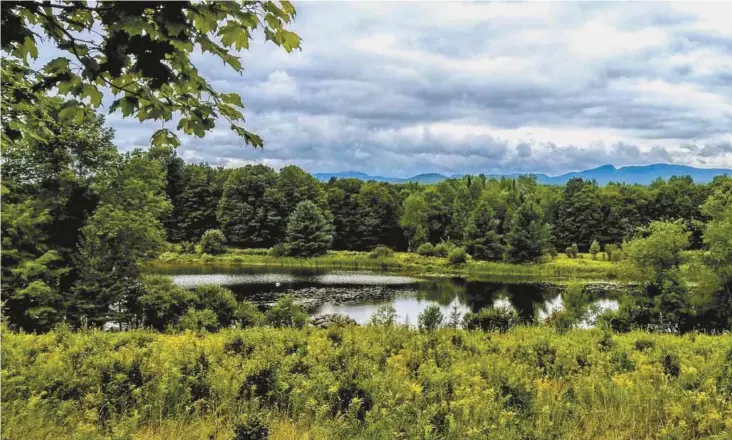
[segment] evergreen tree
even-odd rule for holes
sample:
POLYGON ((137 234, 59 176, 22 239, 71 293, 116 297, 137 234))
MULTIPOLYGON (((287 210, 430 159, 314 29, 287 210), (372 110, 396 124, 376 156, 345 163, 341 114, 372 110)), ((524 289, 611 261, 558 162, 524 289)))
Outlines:
POLYGON ((333 216, 334 232, 333 249, 339 249, 354 250, 359 248, 359 235, 362 228, 361 222, 362 220, 359 213, 359 195, 362 184, 362 181, 357 179, 334 179, 327 183, 326 191, 329 209, 333 216))
POLYGON ((564 193, 564 198, 558 209, 556 228, 557 247, 564 248, 577 241, 581 251, 586 252, 594 239, 607 236, 605 220, 599 188, 594 180, 589 182, 579 178, 573 178, 567 183, 564 193))
POLYGON ((483 201, 476 208, 469 221, 465 234, 464 240, 466 244, 468 253, 476 259, 481 260, 497 261, 503 259, 503 253, 502 238, 497 232, 499 222, 495 217, 493 210, 483 201))
POLYGON ((331 248, 332 242, 332 226, 326 219, 319 208, 312 201, 305 201, 299 203, 290 218, 287 228, 286 244, 285 245, 288 255, 309 257, 321 255, 325 254, 331 248))
POLYGON ((510 230, 507 237, 507 260, 513 263, 538 262, 545 248, 548 244, 550 232, 549 226, 543 223, 543 212, 537 203, 533 200, 529 199, 518 208, 513 215, 510 230))
POLYGON ((404 236, 398 222, 400 215, 400 207, 396 196, 389 189, 387 184, 375 182, 367 182, 362 185, 358 196, 359 214, 359 237, 358 250, 370 250, 380 243, 395 249, 404 249, 404 236))

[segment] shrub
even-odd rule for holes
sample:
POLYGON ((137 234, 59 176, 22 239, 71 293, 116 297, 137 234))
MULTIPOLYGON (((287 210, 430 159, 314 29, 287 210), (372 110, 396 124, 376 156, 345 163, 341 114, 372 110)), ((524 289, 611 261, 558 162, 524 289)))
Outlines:
POLYGON ((181 241, 181 253, 186 254, 195 254, 196 252, 196 247, 195 243, 187 241, 183 241, 182 243, 181 241))
POLYGON ((377 245, 369 254, 370 258, 376 259, 389 258, 394 255, 394 251, 387 246, 383 245, 377 245))
POLYGON ((139 306, 144 320, 144 324, 152 327, 158 330, 163 330, 170 324, 176 323, 189 307, 195 303, 196 295, 191 291, 175 285, 170 277, 160 276, 146 276, 143 280, 143 288, 144 292, 138 299, 139 306))
POLYGON ((301 306, 295 303, 293 297, 289 295, 286 295, 279 300, 266 314, 267 320, 270 324, 276 327, 296 327, 300 328, 304 326, 308 319, 308 314, 303 310, 301 306))
POLYGON ((269 429, 265 423, 262 420, 259 414, 255 414, 253 415, 244 415, 235 426, 235 436, 233 440, 267 440, 269 437, 269 429))
POLYGON ((439 328, 442 324, 444 317, 441 311, 439 306, 433 304, 428 307, 425 311, 418 316, 418 326, 421 331, 433 331, 439 328))
POLYGON ((468 312, 463 319, 463 328, 471 330, 498 331, 502 333, 515 326, 520 323, 520 319, 516 311, 511 308, 503 307, 488 307, 480 310, 476 313, 468 312))
POLYGON ((467 263, 467 255, 465 251, 462 247, 457 247, 449 252, 447 259, 449 264, 455 266, 461 265, 467 263))
POLYGON ((590 246, 589 251, 593 259, 597 259, 597 255, 600 251, 600 245, 598 241, 597 240, 593 240, 590 246))
POLYGON ((436 256, 436 254, 435 247, 430 243, 424 243, 418 247, 416 251, 417 255, 428 256, 436 256))
POLYGON ((455 248, 455 245, 449 242, 441 242, 435 246, 434 251, 437 256, 443 257, 447 257, 449 254, 451 250, 455 248))
POLYGON ((578 257, 579 251, 578 247, 576 243, 571 244, 573 245, 567 247, 565 250, 565 254, 566 254, 568 258, 574 259, 578 257))
POLYGON ((194 291, 197 298, 197 309, 209 309, 216 313, 218 322, 221 326, 226 327, 230 326, 234 321, 238 305, 237 301, 234 295, 230 290, 218 285, 201 285, 196 287, 194 291))
POLYGON ((218 327, 218 320, 215 312, 209 309, 197 310, 193 308, 189 308, 185 314, 180 318, 178 326, 182 330, 187 330, 200 331, 204 330, 211 331, 215 331, 218 327))
POLYGON ((604 251, 607 255, 608 256, 608 260, 613 261, 613 256, 619 249, 617 245, 610 243, 611 244, 606 244, 604 247, 604 251))
POLYGON ((269 249, 268 254, 269 255, 273 257, 282 257, 286 255, 286 249, 284 244, 283 243, 279 243, 269 249))
POLYGON ((378 307, 376 311, 371 317, 369 323, 376 326, 393 326, 396 324, 397 314, 396 309, 390 304, 386 304, 378 307))
POLYGON ((555 311, 548 316, 544 322, 545 324, 554 328, 558 333, 563 333, 573 328, 576 323, 576 316, 569 310, 563 309, 555 311))
POLYGON ((266 322, 266 318, 264 314, 258 310, 258 309, 255 305, 248 301, 241 301, 236 308, 235 317, 243 328, 257 326, 266 322))
POLYGON ((205 232, 201 238, 200 242, 201 248, 201 252, 205 254, 216 255, 223 254, 226 250, 224 245, 226 241, 224 234, 219 229, 210 229, 205 232))

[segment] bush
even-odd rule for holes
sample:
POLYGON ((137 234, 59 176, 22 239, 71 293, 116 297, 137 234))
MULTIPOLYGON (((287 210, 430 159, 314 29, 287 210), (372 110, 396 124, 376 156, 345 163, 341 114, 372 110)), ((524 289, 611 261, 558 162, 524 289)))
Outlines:
POLYGON ((258 310, 257 306, 248 301, 241 301, 236 308, 235 317, 243 328, 252 327, 264 324, 266 322, 266 318, 264 314, 258 310))
POLYGON ((212 229, 206 231, 201 238, 200 242, 201 248, 201 252, 205 254, 216 255, 222 254, 226 252, 225 245, 226 239, 223 233, 217 229, 212 229))
POLYGON ((389 258, 394 255, 394 251, 387 246, 383 245, 377 245, 369 254, 370 258, 377 259, 389 258))
POLYGON ((194 289, 197 299, 197 309, 209 309, 216 313, 218 322, 221 326, 226 327, 230 326, 234 321, 238 306, 237 300, 234 295, 229 289, 216 285, 200 285, 194 289))
POLYGON ((593 259, 597 259, 597 255, 600 251, 600 245, 598 241, 597 240, 593 240, 589 248, 589 251, 592 256, 593 259))
POLYGON ((430 243, 424 243, 418 247, 416 251, 417 254, 423 256, 436 256, 436 254, 435 247, 430 243))
POLYGON ((183 241, 182 243, 181 241, 181 253, 186 254, 195 254, 196 252, 196 247, 195 243, 187 241, 183 241))
POLYGON ((573 328, 577 320, 575 315, 571 311, 564 309, 555 311, 548 316, 544 322, 544 324, 553 327, 558 333, 563 333, 573 328))
POLYGON ((437 256, 443 257, 447 257, 449 254, 451 250, 455 248, 455 245, 449 242, 441 242, 435 246, 434 251, 437 256))
POLYGON ((300 328, 304 326, 308 319, 308 314, 303 310, 301 306, 295 303, 292 296, 287 295, 283 297, 268 311, 266 316, 269 323, 276 327, 295 327, 300 328))
POLYGON ((376 311, 371 317, 369 323, 376 326, 393 326, 396 324, 397 314, 396 309, 390 304, 386 304, 378 307, 376 311))
POLYGON ((268 254, 269 255, 273 257, 282 257, 286 255, 286 249, 284 243, 280 243, 276 245, 269 249, 268 254))
POLYGON ((187 330, 200 331, 204 330, 211 331, 215 331, 218 327, 218 320, 215 312, 209 309, 197 310, 193 308, 189 308, 185 314, 180 318, 178 326, 181 330, 187 330))
POLYGON ((235 436, 233 440, 267 440, 269 437, 269 429, 258 414, 242 416, 241 420, 235 425, 235 436))
POLYGON ((449 252, 447 259, 449 264, 455 266, 461 265, 467 263, 467 255, 465 251, 462 247, 457 247, 449 252))
POLYGON ((565 254, 566 254, 568 258, 574 259, 578 257, 579 251, 578 247, 576 243, 573 243, 573 244, 565 249, 565 254))
POLYGON ((170 324, 176 323, 185 312, 190 307, 196 302, 196 295, 191 291, 175 285, 170 277, 162 276, 147 276, 143 278, 143 287, 144 293, 138 298, 138 302, 143 318, 144 325, 148 325, 158 330, 163 330, 170 324))
POLYGON ((520 323, 520 319, 516 311, 510 308, 504 307, 488 307, 480 310, 476 313, 468 312, 463 319, 463 328, 470 330, 498 331, 503 333, 520 323))
POLYGON ((439 306, 433 304, 428 307, 424 312, 419 315, 418 320, 418 326, 421 331, 433 331, 438 329, 442 324, 444 317, 441 311, 439 306))
POLYGON ((604 247, 604 251, 608 258, 608 260, 613 261, 613 256, 618 250, 618 246, 614 244, 610 243, 611 244, 606 244, 604 247))

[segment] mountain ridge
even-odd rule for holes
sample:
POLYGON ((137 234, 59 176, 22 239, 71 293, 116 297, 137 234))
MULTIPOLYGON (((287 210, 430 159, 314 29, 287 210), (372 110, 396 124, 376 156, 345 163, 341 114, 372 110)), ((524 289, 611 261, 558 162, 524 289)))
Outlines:
MULTIPOLYGON (((635 165, 619 167, 609 164, 581 171, 568 172, 557 176, 552 176, 542 173, 502 173, 485 174, 490 178, 514 178, 521 175, 532 174, 536 175, 538 183, 553 185, 563 185, 572 178, 578 177, 588 180, 596 180, 601 186, 612 182, 647 185, 659 178, 667 179, 674 176, 682 176, 689 175, 696 183, 708 183, 716 176, 725 174, 732 176, 732 169, 718 168, 700 168, 684 165, 658 163, 646 165, 635 165)), ((328 181, 331 177, 342 178, 352 178, 392 183, 407 183, 412 182, 428 184, 435 183, 451 178, 459 178, 465 174, 459 174, 445 175, 437 173, 424 173, 405 178, 374 175, 355 171, 344 171, 335 173, 313 173, 313 176, 322 181, 328 181)))

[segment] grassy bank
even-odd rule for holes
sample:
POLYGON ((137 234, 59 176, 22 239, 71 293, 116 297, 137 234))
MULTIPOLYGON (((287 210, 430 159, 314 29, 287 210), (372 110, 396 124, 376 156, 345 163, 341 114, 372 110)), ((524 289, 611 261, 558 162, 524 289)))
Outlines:
POLYGON ((422 275, 454 275, 514 277, 545 279, 615 279, 620 275, 617 263, 599 259, 595 260, 584 254, 576 259, 570 259, 562 254, 537 264, 515 264, 469 260, 466 264, 459 266, 451 266, 445 258, 397 252, 391 256, 374 258, 369 252, 333 251, 324 256, 311 258, 277 257, 268 255, 266 250, 248 249, 231 249, 225 254, 216 256, 204 254, 185 254, 177 252, 166 252, 156 260, 146 263, 149 268, 160 268, 180 266, 250 266, 326 269, 357 270, 379 270, 402 271, 422 275))
POLYGON ((505 334, 444 330, 430 335, 402 328, 353 327, 327 330, 255 328, 200 335, 189 333, 167 335, 141 331, 119 333, 55 331, 44 335, 15 334, 3 329, 2 411, 4 439, 216 439, 265 438, 241 434, 268 431, 270 439, 486 439, 652 439, 729 438, 732 431, 732 335, 688 335, 683 337, 635 332, 613 336, 597 330, 577 330, 561 335, 547 328, 516 328, 505 334))

